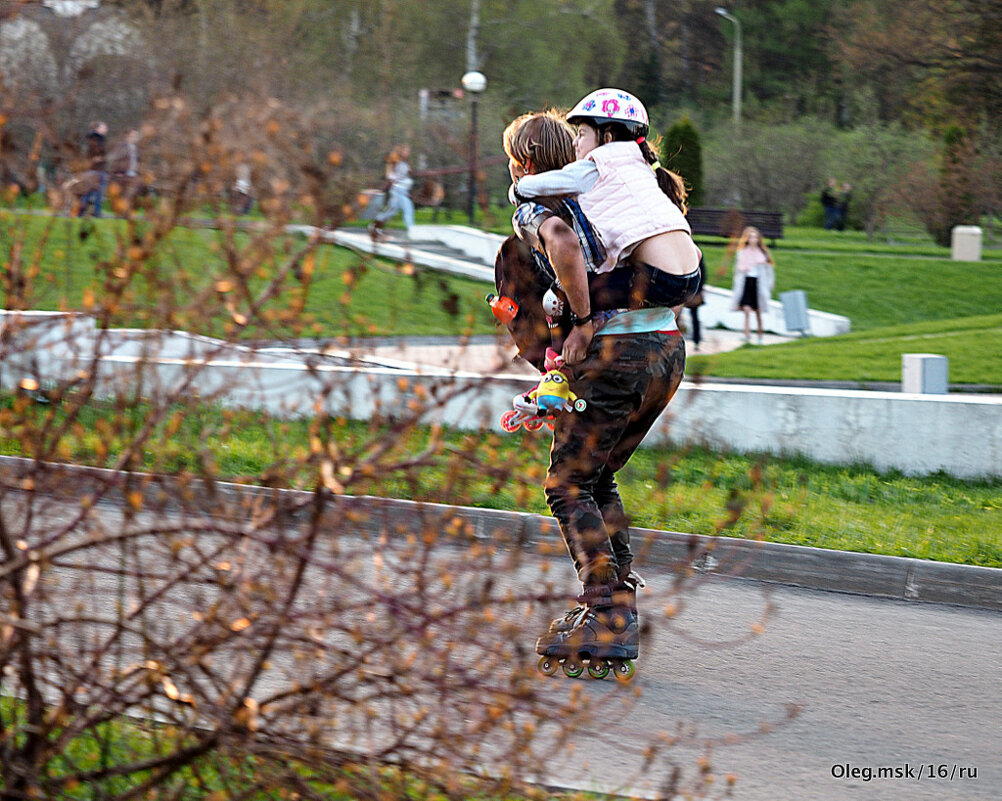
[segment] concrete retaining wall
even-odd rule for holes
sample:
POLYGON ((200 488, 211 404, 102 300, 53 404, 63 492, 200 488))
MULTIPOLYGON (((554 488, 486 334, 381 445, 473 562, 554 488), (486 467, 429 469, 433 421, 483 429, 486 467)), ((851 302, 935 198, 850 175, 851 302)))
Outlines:
POLYGON ((907 474, 926 474, 941 471, 960 477, 1002 476, 1002 398, 979 396, 937 396, 884 392, 708 384, 685 384, 663 419, 655 436, 676 444, 702 444, 718 449, 806 456, 817 461, 831 464, 868 463, 880 470, 898 469, 907 474))
POLYGON ((410 231, 411 238, 418 240, 437 241, 464 254, 469 260, 492 267, 498 250, 506 237, 501 235, 488 233, 464 226, 454 225, 416 225, 410 231))
MULTIPOLYGON (((511 397, 532 387, 533 379, 508 376, 482 376, 439 369, 409 370, 385 366, 361 367, 290 350, 259 351, 180 333, 156 332, 95 332, 92 321, 83 316, 26 313, 0 315, 0 386, 17 387, 25 377, 43 385, 74 381, 91 370, 96 347, 99 396, 133 391, 141 378, 144 395, 162 400, 196 395, 223 405, 259 409, 284 417, 311 414, 318 404, 333 414, 366 420, 378 414, 401 416, 421 413, 422 418, 460 428, 500 430, 498 417, 511 403, 511 397)), ((996 397, 932 396, 879 392, 685 383, 645 443, 704 444, 716 449, 803 455, 824 463, 869 463, 881 470, 897 469, 909 475, 943 471, 959 477, 1002 476, 1002 399, 996 397)))

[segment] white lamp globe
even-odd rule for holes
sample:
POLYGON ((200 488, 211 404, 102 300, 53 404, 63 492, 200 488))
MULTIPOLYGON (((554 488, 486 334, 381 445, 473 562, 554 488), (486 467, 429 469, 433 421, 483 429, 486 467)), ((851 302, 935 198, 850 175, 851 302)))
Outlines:
POLYGON ((467 91, 476 94, 483 92, 486 88, 487 80, 484 74, 478 71, 470 71, 463 75, 461 81, 463 88, 467 91))

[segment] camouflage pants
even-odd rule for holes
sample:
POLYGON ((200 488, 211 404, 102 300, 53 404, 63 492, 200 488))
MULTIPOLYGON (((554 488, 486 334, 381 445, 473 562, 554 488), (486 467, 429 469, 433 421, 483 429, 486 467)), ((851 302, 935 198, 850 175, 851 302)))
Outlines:
POLYGON ((573 392, 588 403, 583 412, 564 413, 557 418, 544 490, 551 513, 556 518, 579 577, 584 585, 611 584, 628 574, 633 560, 627 520, 614 475, 624 466, 659 417, 681 382, 685 364, 685 344, 679 334, 646 333, 594 338, 584 361, 566 369, 573 392))

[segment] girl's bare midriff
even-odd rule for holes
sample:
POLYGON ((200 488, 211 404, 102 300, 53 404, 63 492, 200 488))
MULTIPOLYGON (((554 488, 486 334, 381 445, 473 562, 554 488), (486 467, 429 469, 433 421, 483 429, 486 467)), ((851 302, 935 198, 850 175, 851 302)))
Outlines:
POLYGON ((632 259, 643 262, 667 273, 677 275, 687 275, 698 269, 701 253, 688 232, 679 230, 655 235, 639 243, 632 253, 632 259))

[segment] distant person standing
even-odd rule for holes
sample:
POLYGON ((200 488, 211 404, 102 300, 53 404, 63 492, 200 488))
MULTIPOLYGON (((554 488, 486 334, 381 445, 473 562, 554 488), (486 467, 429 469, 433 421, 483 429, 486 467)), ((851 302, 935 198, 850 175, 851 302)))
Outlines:
POLYGON ((372 236, 379 236, 386 223, 399 212, 402 213, 405 229, 409 233, 414 224, 414 204, 410 196, 414 181, 408 161, 411 154, 409 145, 403 144, 391 151, 386 161, 386 202, 384 207, 377 215, 368 228, 372 236))
POLYGON ((821 196, 821 202, 824 212, 824 226, 825 230, 832 230, 837 228, 839 216, 839 199, 837 191, 837 182, 835 178, 831 177, 822 191, 821 196))
POLYGON ((114 150, 110 160, 110 173, 112 180, 120 185, 126 198, 131 199, 137 194, 139 179, 139 157, 138 144, 140 136, 139 131, 133 128, 129 130, 121 144, 114 150))
POLYGON ((704 258, 701 256, 699 263, 700 277, 699 291, 685 303, 685 307, 689 309, 692 323, 691 332, 694 350, 699 351, 702 338, 701 335, 701 326, 698 314, 698 308, 704 304, 705 300, 703 294, 706 281, 706 268, 704 258))
POLYGON ((750 226, 743 230, 739 240, 735 258, 734 278, 732 292, 732 310, 744 310, 744 338, 746 342, 750 341, 750 316, 753 311, 757 319, 758 344, 763 343, 762 311, 768 311, 768 304, 774 282, 774 261, 757 228, 750 226))
POLYGON ((86 138, 86 154, 89 163, 89 167, 95 186, 82 197, 78 215, 81 217, 85 215, 89 206, 93 206, 95 217, 101 218, 103 200, 107 185, 107 138, 108 128, 106 123, 102 121, 93 122, 92 127, 86 138))
POLYGON ((233 212, 238 215, 248 214, 253 205, 252 171, 250 165, 244 162, 236 164, 235 173, 235 181, 231 190, 231 207, 233 212))
POLYGON ((840 189, 837 200, 837 218, 836 229, 843 232, 846 228, 849 204, 851 196, 851 185, 847 182, 843 182, 840 189))
POLYGON ((125 177, 133 179, 138 177, 139 157, 138 149, 139 133, 138 129, 131 129, 126 133, 125 146, 125 169, 124 173, 125 177))

